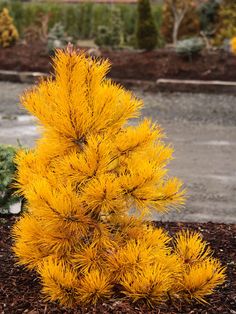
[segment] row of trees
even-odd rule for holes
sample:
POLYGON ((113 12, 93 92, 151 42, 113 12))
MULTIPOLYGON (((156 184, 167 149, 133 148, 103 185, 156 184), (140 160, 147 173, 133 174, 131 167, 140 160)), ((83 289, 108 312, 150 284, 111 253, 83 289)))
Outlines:
MULTIPOLYGON (((172 43, 176 46, 178 40, 201 35, 207 43, 211 41, 211 44, 222 45, 225 39, 230 39, 236 35, 236 4, 231 0, 165 0, 164 4, 161 10, 163 13, 156 16, 157 11, 153 11, 154 6, 150 6, 150 0, 139 0, 136 15, 132 14, 132 31, 124 22, 124 13, 119 6, 111 5, 106 19, 106 23, 103 21, 97 22, 96 30, 94 29, 92 36, 98 46, 102 46, 116 48, 120 47, 131 46, 147 50, 151 50, 165 42, 172 43), (134 26, 134 25, 136 25, 136 32, 134 26)), ((41 12, 38 16, 35 12, 34 24, 31 24, 24 32, 24 38, 48 41, 51 38, 58 40, 67 41, 69 33, 70 40, 80 38, 79 33, 74 29, 78 21, 75 15, 69 10, 67 19, 71 20, 69 24, 64 24, 60 5, 56 14, 56 7, 53 6, 53 12, 51 7, 46 7, 49 11, 41 12), (61 21, 51 25, 55 18, 55 14, 57 15, 62 17, 61 21), (70 25, 73 25, 73 33, 70 25), (73 36, 77 33, 77 37, 73 36)), ((12 26, 7 26, 10 22, 6 22, 6 17, 2 16, 0 20, 0 36, 7 37, 6 27, 12 27, 10 32, 13 37, 9 42, 13 42, 18 38, 18 33, 14 27, 14 33, 12 26)), ((17 28, 20 34, 22 33, 22 25, 19 30, 19 12, 12 14, 15 18, 17 28)), ((22 14, 22 24, 26 23, 23 19, 27 18, 22 14)), ((81 6, 81 14, 88 17, 84 12, 81 6)), ((94 28, 91 14, 91 29, 94 28)), ((87 33, 86 37, 90 38, 91 34, 87 33)), ((65 5, 65 11, 69 8, 65 5)), ((87 11, 92 14, 92 10, 87 11)), ((36 13, 39 7, 36 7, 36 13)), ((109 7, 103 7, 104 10, 109 7)), ((87 23, 90 20, 86 18, 87 23)))
MULTIPOLYGON (((137 6, 128 4, 105 4, 88 2, 84 3, 72 4, 49 2, 21 2, 18 0, 0 0, 0 12, 4 8, 8 8, 10 15, 13 17, 15 25, 19 33, 20 38, 24 39, 31 32, 31 37, 35 37, 40 30, 43 29, 40 35, 45 35, 45 29, 49 33, 55 24, 61 23, 67 36, 72 37, 75 41, 83 39, 97 39, 100 35, 100 29, 102 33, 104 32, 111 33, 111 28, 119 28, 121 46, 136 46, 136 36, 137 6), (112 25, 116 22, 116 26, 112 25)), ((162 10, 162 6, 159 4, 152 4, 152 11, 157 29, 160 29, 162 10)))
MULTIPOLYGON (((150 50, 157 46, 157 39, 158 35, 155 23, 151 12, 151 8, 149 0, 140 0, 138 4, 138 17, 137 40, 138 48, 150 50)), ((113 7, 111 11, 111 24, 109 28, 102 25, 98 27, 98 33, 96 37, 95 42, 100 46, 108 46, 115 47, 120 45, 123 41, 121 29, 121 18, 119 9, 113 7)), ((0 15, 0 45, 3 47, 7 47, 13 43, 18 39, 19 35, 7 8, 4 8, 0 15)), ((44 34, 44 39, 48 39, 50 47, 53 48, 53 44, 52 43, 56 40, 60 40, 64 41, 65 36, 65 32, 64 28, 62 24, 56 23, 49 34, 47 34, 49 20, 49 16, 46 15, 44 20, 46 23, 46 28, 42 23, 42 30, 44 34)), ((32 35, 30 31, 30 37, 34 37, 32 35)))

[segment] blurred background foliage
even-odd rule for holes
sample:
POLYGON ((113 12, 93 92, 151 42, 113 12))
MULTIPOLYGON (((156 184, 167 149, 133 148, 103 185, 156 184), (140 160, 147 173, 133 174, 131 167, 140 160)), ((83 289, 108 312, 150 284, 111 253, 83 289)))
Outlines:
MULTIPOLYGON (((0 10, 7 7, 21 38, 28 40, 39 38, 45 42, 48 42, 48 36, 59 22, 65 33, 65 39, 69 38, 76 43, 79 40, 90 40, 102 47, 110 47, 114 49, 131 47, 135 48, 139 47, 137 38, 138 12, 138 3, 109 3, 83 2, 75 3, 57 2, 51 1, 47 2, 31 1, 24 2, 19 0, 0 0, 0 10)), ((236 0, 203 0, 198 2, 198 6, 188 11, 180 26, 178 36, 178 40, 183 40, 191 38, 202 37, 208 41, 208 46, 222 47, 236 35, 236 0)), ((174 22, 173 13, 167 1, 151 1, 152 16, 155 24, 157 37, 157 48, 163 47, 167 44, 173 44, 172 39, 173 26, 174 22)))
MULTIPOLYGON (((48 30, 50 30, 55 24, 60 22, 63 25, 67 35, 77 39, 93 39, 96 35, 100 26, 110 27, 110 22, 114 9, 118 10, 121 18, 125 42, 128 43, 132 38, 135 33, 136 28, 137 10, 136 4, 120 4, 98 3, 93 3, 89 2, 73 4, 50 2, 22 2, 18 0, 0 0, 0 10, 7 7, 21 36, 23 36, 25 30, 29 27, 35 24, 38 18, 48 14, 49 17, 48 30)), ((157 28, 160 28, 162 20, 162 6, 158 4, 152 4, 152 11, 157 28)))
POLYGON ((19 201, 19 196, 18 198, 15 194, 14 196, 14 190, 12 185, 14 181, 14 177, 16 170, 16 166, 14 162, 14 158, 17 152, 17 148, 16 148, 12 146, 0 144, 0 214, 4 213, 8 213, 10 206, 15 203, 19 201))

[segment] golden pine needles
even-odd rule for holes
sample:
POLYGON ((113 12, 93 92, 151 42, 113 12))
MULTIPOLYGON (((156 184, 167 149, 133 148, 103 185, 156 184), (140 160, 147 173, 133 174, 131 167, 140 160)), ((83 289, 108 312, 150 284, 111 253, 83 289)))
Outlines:
POLYGON ((207 259, 194 265, 190 267, 190 269, 185 272, 182 279, 182 285, 183 293, 188 294, 184 297, 190 298, 194 298, 201 302, 206 302, 205 299, 206 296, 213 293, 216 286, 223 283, 225 278, 225 270, 220 264, 218 260, 211 258, 213 259, 207 259))
POLYGON ((207 243, 204 242, 201 237, 197 232, 192 232, 188 230, 186 231, 182 231, 177 234, 175 238, 175 242, 174 249, 176 254, 182 259, 184 264, 188 266, 191 265, 198 263, 207 259, 211 255, 211 251, 209 247, 207 247, 207 243))
POLYGON ((168 296, 168 292, 172 288, 173 282, 173 278, 171 278, 171 272, 169 272, 160 264, 153 264, 155 265, 150 265, 146 268, 142 270, 131 273, 127 273, 123 277, 121 283, 123 287, 124 294, 131 298, 135 302, 139 300, 144 300, 150 305, 162 302, 166 300, 168 296))
POLYGON ((48 300, 55 301, 59 301, 62 305, 66 304, 68 307, 72 307, 76 304, 78 297, 77 288, 79 284, 79 280, 76 273, 71 269, 65 266, 65 264, 61 261, 57 261, 57 259, 53 257, 48 257, 38 268, 41 278, 43 284, 43 288, 42 290, 48 300))
POLYGON ((95 304, 101 299, 107 299, 111 297, 112 293, 112 280, 109 275, 97 269, 95 269, 85 274, 83 278, 81 279, 80 284, 78 289, 79 297, 80 302, 85 303, 91 303, 95 304))
POLYGON ((57 301, 68 307, 75 307, 80 304, 95 303, 118 294, 130 298, 134 301, 145 300, 151 305, 165 301, 169 296, 173 299, 182 297, 188 299, 194 298, 201 301, 224 281, 224 268, 212 257, 212 253, 198 233, 184 231, 177 234, 173 241, 164 230, 158 229, 144 221, 153 211, 164 212, 171 208, 181 207, 184 202, 184 192, 180 179, 168 177, 166 166, 172 156, 173 149, 162 141, 163 134, 160 128, 149 120, 145 120, 134 127, 127 124, 128 120, 139 116, 142 102, 118 85, 105 78, 110 66, 108 62, 87 58, 84 53, 75 51, 69 47, 67 51, 57 51, 54 61, 55 79, 49 78, 23 95, 22 103, 38 120, 43 132, 34 149, 27 152, 20 151, 16 158, 18 168, 16 188, 27 200, 26 212, 13 228, 14 250, 20 264, 37 271, 42 281, 42 290, 48 300, 57 301))

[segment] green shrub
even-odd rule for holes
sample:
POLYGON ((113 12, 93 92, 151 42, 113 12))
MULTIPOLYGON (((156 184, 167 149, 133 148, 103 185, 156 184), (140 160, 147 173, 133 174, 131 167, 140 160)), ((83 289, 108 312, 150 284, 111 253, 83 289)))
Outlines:
POLYGON ((99 46, 100 47, 105 47, 109 46, 110 38, 110 32, 108 27, 104 25, 100 25, 99 27, 98 25, 97 33, 95 39, 95 44, 99 46))
POLYGON ((203 3, 200 7, 199 10, 199 14, 201 29, 202 30, 207 33, 212 32, 214 29, 216 25, 218 18, 218 11, 220 6, 218 0, 208 0, 208 1, 203 3))
POLYGON ((197 37, 193 38, 187 39, 186 40, 178 41, 175 48, 177 54, 183 57, 187 57, 191 59, 193 57, 197 55, 201 52, 204 47, 204 43, 202 39, 197 37))
POLYGON ((215 38, 214 43, 215 44, 219 46, 223 44, 225 40, 229 40, 232 38, 236 36, 236 4, 235 0, 225 0, 221 5, 219 11, 219 23, 217 29, 215 38))
POLYGON ((71 41, 66 35, 64 27, 60 22, 58 22, 52 27, 48 35, 48 40, 47 47, 50 54, 52 54, 56 48, 64 48, 69 41, 71 41))
POLYGON ((135 5, 119 4, 121 5, 117 5, 117 6, 120 10, 121 17, 123 30, 124 36, 124 41, 127 42, 128 42, 128 38, 133 35, 134 37, 136 30, 137 12, 137 10, 136 5, 135 5))
POLYGON ((100 47, 104 47, 119 48, 123 43, 124 36, 123 35, 123 26, 121 18, 121 12, 119 8, 114 6, 111 10, 111 13, 108 26, 104 25, 102 25, 98 26, 97 32, 95 38, 95 43, 100 47))
POLYGON ((18 201, 19 201, 19 197, 13 196, 13 190, 11 185, 12 185, 16 168, 13 160, 15 156, 17 150, 13 147, 0 144, 0 213, 4 213, 8 212, 10 205, 18 201))
POLYGON ((99 27, 100 29, 100 26, 104 26, 108 27, 109 22, 108 22, 110 19, 110 7, 106 4, 102 5, 93 5, 92 9, 91 26, 91 37, 93 37, 97 36, 98 30, 99 27))
POLYGON ((157 46, 159 47, 163 47, 165 43, 165 40, 163 36, 162 37, 161 29, 163 22, 163 5, 153 5, 152 8, 153 16, 157 31, 157 46))
POLYGON ((156 47, 157 43, 157 31, 152 14, 149 0, 139 0, 138 5, 138 12, 137 33, 137 44, 140 49, 151 50, 152 50, 156 47))
POLYGON ((17 0, 13 1, 11 1, 11 7, 10 12, 12 17, 15 22, 16 27, 20 34, 22 32, 22 28, 23 26, 21 22, 24 18, 24 10, 21 2, 17 0))
POLYGON ((81 29, 80 38, 82 38, 86 39, 91 37, 91 24, 93 20, 92 15, 92 8, 93 4, 91 3, 82 3, 81 6, 80 16, 80 20, 77 22, 81 25, 81 29))
POLYGON ((110 38, 110 45, 112 48, 116 48, 120 47, 123 43, 123 25, 121 17, 121 12, 119 8, 114 6, 115 7, 112 7, 111 15, 110 28, 111 37, 110 38))

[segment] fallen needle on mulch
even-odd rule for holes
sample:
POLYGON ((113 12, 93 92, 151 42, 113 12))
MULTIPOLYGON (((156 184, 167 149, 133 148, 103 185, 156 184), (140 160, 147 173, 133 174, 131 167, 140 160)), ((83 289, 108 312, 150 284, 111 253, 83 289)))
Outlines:
POLYGON ((213 295, 208 298, 208 304, 202 304, 194 302, 190 304, 169 304, 161 305, 153 309, 149 308, 143 304, 132 304, 128 302, 118 300, 100 304, 95 307, 89 306, 85 308, 74 310, 61 309, 56 303, 48 303, 43 300, 40 291, 40 284, 35 274, 15 265, 15 261, 11 248, 12 241, 11 236, 11 228, 17 218, 13 217, 0 218, 0 314, 20 314, 24 313, 33 314, 86 314, 104 314, 113 313, 120 314, 125 313, 129 314, 136 313, 142 313, 159 314, 163 313, 174 314, 178 313, 185 314, 194 314, 198 313, 205 314, 217 313, 224 314, 236 314, 236 224, 196 223, 176 223, 168 222, 164 223, 160 222, 155 223, 159 227, 164 227, 171 235, 182 228, 188 228, 197 230, 202 234, 204 238, 211 246, 214 251, 214 256, 219 258, 224 265, 227 266, 227 280, 213 295))

